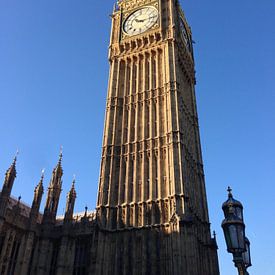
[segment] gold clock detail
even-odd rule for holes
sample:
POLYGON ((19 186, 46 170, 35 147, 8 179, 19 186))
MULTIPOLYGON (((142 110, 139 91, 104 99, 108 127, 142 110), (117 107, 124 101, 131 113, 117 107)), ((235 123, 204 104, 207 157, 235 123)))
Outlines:
POLYGON ((137 10, 131 14, 127 17, 123 24, 123 30, 126 34, 131 36, 134 35, 140 34, 148 30, 149 29, 157 22, 158 18, 158 10, 151 6, 147 6, 149 7, 144 7, 137 10))

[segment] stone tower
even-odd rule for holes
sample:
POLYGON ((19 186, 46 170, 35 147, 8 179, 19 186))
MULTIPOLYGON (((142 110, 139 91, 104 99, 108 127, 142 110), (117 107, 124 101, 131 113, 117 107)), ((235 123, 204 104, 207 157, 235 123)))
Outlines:
POLYGON ((211 239, 204 178, 195 94, 195 76, 191 30, 177 0, 121 0, 115 8, 112 17, 112 26, 109 53, 110 70, 105 122, 101 168, 97 207, 97 217, 100 229, 98 238, 97 265, 96 274, 161 274, 212 275, 219 274, 215 239, 211 239))
POLYGON ((88 211, 87 207, 83 213, 73 213, 76 199, 75 179, 68 194, 64 216, 57 216, 59 201, 62 190, 62 151, 52 174, 49 185, 43 215, 39 211, 44 190, 43 185, 44 173, 35 189, 32 207, 11 196, 12 190, 16 176, 16 158, 6 173, 0 197, 0 275, 197 275, 219 275, 216 239, 211 237, 207 205, 196 105, 195 88, 195 75, 191 31, 177 0, 120 0, 114 8, 109 52, 110 72, 97 207, 95 211, 88 211))

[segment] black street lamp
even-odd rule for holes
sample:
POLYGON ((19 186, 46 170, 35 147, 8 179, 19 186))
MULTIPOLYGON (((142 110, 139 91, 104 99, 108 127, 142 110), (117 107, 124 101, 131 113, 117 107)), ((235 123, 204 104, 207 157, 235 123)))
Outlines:
POLYGON ((248 275, 247 268, 251 266, 250 249, 250 244, 249 240, 245 237, 245 226, 243 218, 243 208, 242 203, 234 199, 232 193, 231 194, 232 189, 228 186, 228 200, 223 203, 222 208, 224 212, 224 216, 225 218, 222 223, 222 227, 223 229, 227 247, 228 252, 233 254, 233 260, 237 268, 240 275, 248 275))

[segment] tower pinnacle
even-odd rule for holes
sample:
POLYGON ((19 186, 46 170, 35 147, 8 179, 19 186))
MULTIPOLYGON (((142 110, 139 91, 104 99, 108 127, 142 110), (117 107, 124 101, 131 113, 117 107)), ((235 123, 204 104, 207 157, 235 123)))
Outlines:
POLYGON ((67 221, 72 220, 73 216, 75 202, 76 198, 75 183, 75 174, 73 177, 72 185, 70 190, 67 195, 67 199, 65 215, 65 221, 67 221))
POLYGON ((11 165, 8 170, 7 170, 5 175, 5 179, 2 191, 3 193, 4 189, 10 190, 8 191, 11 192, 12 187, 17 174, 16 169, 17 158, 18 154, 18 149, 11 165))
POLYGON ((39 182, 35 189, 34 203, 35 202, 39 202, 39 197, 42 196, 42 195, 44 191, 43 183, 44 179, 44 174, 45 170, 43 169, 42 169, 40 181, 39 182))
POLYGON ((53 171, 51 183, 53 185, 60 185, 61 187, 62 183, 61 178, 63 174, 62 162, 63 156, 62 149, 62 145, 61 147, 59 157, 58 163, 57 164, 53 171))
POLYGON ((4 216, 5 215, 9 199, 17 173, 16 170, 16 166, 18 151, 17 152, 11 165, 7 171, 6 170, 5 178, 0 196, 0 216, 4 216))
POLYGON ((60 164, 62 162, 63 154, 63 147, 61 144, 60 149, 59 160, 60 164))
POLYGON ((74 174, 73 179, 70 192, 69 193, 70 196, 75 197, 76 197, 75 184, 76 180, 76 176, 74 174))
POLYGON ((19 153, 19 151, 17 150, 14 158, 12 163, 10 167, 7 171, 7 173, 11 174, 10 175, 14 173, 16 178, 16 166, 17 160, 19 153))
POLYGON ((61 190, 62 184, 62 178, 63 174, 62 163, 61 165, 63 155, 62 152, 62 146, 61 148, 58 162, 56 166, 53 170, 52 177, 49 185, 45 209, 44 211, 43 222, 50 223, 54 223, 56 217, 59 201, 60 196, 62 189, 61 190))

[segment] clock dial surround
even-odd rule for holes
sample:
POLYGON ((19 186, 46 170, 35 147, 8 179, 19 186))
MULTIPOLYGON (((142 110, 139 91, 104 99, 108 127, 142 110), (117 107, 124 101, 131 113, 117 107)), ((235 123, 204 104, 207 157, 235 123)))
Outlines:
POLYGON ((150 6, 146 6, 135 11, 129 15, 126 19, 123 24, 123 32, 130 36, 137 35, 143 33, 154 26, 154 25, 157 21, 159 17, 159 15, 158 10, 154 7, 150 6))

